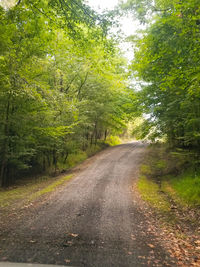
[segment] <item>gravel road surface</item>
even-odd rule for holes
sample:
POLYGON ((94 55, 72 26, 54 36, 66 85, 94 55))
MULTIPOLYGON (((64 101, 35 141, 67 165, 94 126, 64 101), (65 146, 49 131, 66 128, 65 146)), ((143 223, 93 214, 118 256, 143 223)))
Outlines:
POLYGON ((33 205, 16 225, 9 232, 4 231, 0 237, 0 261, 22 262, 76 266, 175 266, 167 253, 152 232, 148 230, 149 226, 137 200, 134 195, 133 187, 132 186, 138 177, 138 169, 145 151, 145 145, 139 142, 133 142, 106 149, 83 163, 84 168, 60 189, 53 193, 44 201, 38 205, 33 205))

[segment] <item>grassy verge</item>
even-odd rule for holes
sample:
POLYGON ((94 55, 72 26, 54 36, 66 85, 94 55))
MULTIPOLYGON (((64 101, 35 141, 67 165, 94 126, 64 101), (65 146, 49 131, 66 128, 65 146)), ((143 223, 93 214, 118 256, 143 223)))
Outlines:
POLYGON ((181 174, 177 176, 168 176, 162 183, 162 187, 164 192, 165 192, 171 197, 178 203, 181 205, 185 205, 193 207, 200 206, 200 175, 195 174, 193 171, 186 171, 181 174))
MULTIPOLYGON (((78 164, 82 162, 88 158, 94 155, 98 152, 102 150, 109 145, 107 144, 103 143, 99 143, 96 145, 89 146, 85 151, 79 150, 75 151, 75 152, 68 155, 67 159, 65 164, 61 163, 63 162, 58 162, 57 171, 58 173, 62 171, 66 171, 71 168, 76 166, 78 164)), ((51 172, 53 173, 55 171, 50 171, 51 174, 51 172)))
POLYGON ((139 180, 138 184, 138 188, 140 192, 143 199, 143 200, 147 201, 150 205, 157 209, 161 212, 164 213, 169 211, 170 210, 170 206, 169 203, 163 195, 163 194, 160 193, 160 188, 158 184, 153 181, 149 179, 144 175, 142 175, 139 180))
POLYGON ((141 174, 138 183, 138 189, 143 200, 147 202, 152 207, 164 224, 176 225, 178 224, 182 225, 188 225, 188 229, 191 228, 196 229, 200 226, 198 218, 200 214, 200 172, 197 171, 197 168, 194 169, 191 165, 192 159, 190 155, 170 151, 161 146, 150 146, 143 163, 140 168, 140 172, 141 174))
POLYGON ((24 180, 23 183, 25 184, 19 184, 13 187, 12 187, 5 189, 1 189, 0 192, 0 208, 5 208, 17 202, 26 201, 24 202, 29 201, 35 199, 40 196, 53 191, 59 186, 70 179, 73 175, 67 175, 69 176, 64 176, 55 178, 49 177, 42 177, 35 179, 30 180, 25 182, 24 180))
MULTIPOLYGON (((150 204, 155 208, 160 211, 170 211, 170 200, 174 202, 179 206, 185 208, 189 207, 193 208, 200 207, 200 176, 198 175, 195 176, 193 172, 185 172, 180 175, 176 176, 170 175, 161 177, 159 178, 163 178, 158 182, 154 179, 145 175, 141 175, 138 184, 138 188, 141 194, 142 198, 150 204)), ((145 167, 148 168, 148 166, 145 167)))
MULTIPOLYGON (((147 155, 145 159, 145 164, 141 164, 141 177, 138 186, 141 194, 143 198, 152 203, 157 201, 150 201, 150 196, 157 198, 166 198, 163 193, 175 201, 179 205, 185 206, 189 206, 194 208, 200 205, 200 169, 199 172, 191 166, 192 159, 190 154, 188 155, 184 152, 175 153, 167 150, 163 147, 157 146, 150 147, 147 155), (149 190, 151 192, 146 192, 149 190), (144 176, 146 177, 144 180, 144 176)), ((160 209, 158 201, 157 203, 158 209, 160 209)))
POLYGON ((171 151, 167 150, 162 146, 150 146, 140 170, 141 174, 137 185, 142 199, 152 207, 150 215, 154 210, 151 223, 158 226, 162 233, 160 237, 166 245, 166 248, 172 257, 176 258, 179 266, 199 266, 200 252, 199 242, 200 238, 199 234, 200 224, 200 173, 198 170, 198 165, 194 164, 196 156, 193 157, 192 153, 184 151, 171 151))
MULTIPOLYGON (((18 180, 15 186, 10 187, 5 189, 0 188, 0 208, 8 208, 17 202, 21 202, 32 201, 40 197, 41 196, 51 192, 72 178, 72 175, 62 176, 53 177, 49 175, 45 176, 34 178, 30 178, 18 180)), ((74 153, 70 154, 67 159, 66 164, 58 163, 57 175, 62 172, 66 171, 71 168, 84 161, 84 160, 100 151, 107 146, 102 143, 89 147, 84 151, 79 150, 74 153)), ((53 173, 53 170, 49 170, 49 173, 53 173)))
POLYGON ((56 180, 57 181, 52 182, 52 183, 41 190, 40 190, 36 192, 31 195, 30 200, 32 200, 45 194, 49 193, 53 191, 59 186, 63 184, 67 181, 71 179, 74 176, 72 175, 68 175, 56 180))

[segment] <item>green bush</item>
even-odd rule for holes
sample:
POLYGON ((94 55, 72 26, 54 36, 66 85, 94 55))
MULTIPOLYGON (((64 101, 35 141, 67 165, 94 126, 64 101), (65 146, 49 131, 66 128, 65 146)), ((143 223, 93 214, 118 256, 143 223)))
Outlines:
POLYGON ((113 146, 121 144, 121 141, 119 137, 117 136, 109 136, 106 141, 105 143, 111 146, 113 146))
POLYGON ((78 151, 75 153, 69 155, 67 159, 67 165, 68 167, 72 167, 81 162, 85 160, 86 158, 87 160, 87 156, 86 152, 84 152, 80 150, 81 151, 78 151))
POLYGON ((99 145, 95 145, 97 146, 91 146, 87 148, 86 153, 88 156, 92 156, 93 155, 102 149, 99 145))

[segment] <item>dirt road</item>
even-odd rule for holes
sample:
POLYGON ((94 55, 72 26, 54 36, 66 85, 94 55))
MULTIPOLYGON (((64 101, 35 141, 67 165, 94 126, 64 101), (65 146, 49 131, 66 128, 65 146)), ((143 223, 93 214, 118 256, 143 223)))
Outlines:
POLYGON ((0 243, 1 248, 0 252, 0 261, 25 262, 68 265, 73 266, 173 266, 170 258, 159 243, 155 236, 148 230, 148 226, 143 212, 138 206, 140 205, 134 196, 134 192, 132 189, 133 182, 138 176, 138 166, 142 159, 145 149, 144 145, 138 142, 134 142, 107 149, 90 159, 85 168, 61 189, 54 193, 41 204, 31 208, 23 218, 11 231, 2 233, 0 243))

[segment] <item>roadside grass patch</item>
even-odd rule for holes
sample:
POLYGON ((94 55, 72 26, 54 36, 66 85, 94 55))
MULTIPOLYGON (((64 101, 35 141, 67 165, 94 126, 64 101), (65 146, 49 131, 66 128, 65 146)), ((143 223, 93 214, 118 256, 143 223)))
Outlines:
POLYGON ((163 193, 170 197, 178 204, 186 207, 189 206, 193 207, 200 206, 200 170, 191 167, 191 162, 193 162, 193 157, 191 153, 186 153, 186 151, 179 150, 176 152, 168 150, 164 147, 155 145, 149 147, 148 153, 144 161, 146 164, 142 164, 140 168, 141 174, 146 176, 149 186, 153 183, 159 187, 160 192, 161 196, 163 193), (190 166, 190 169, 187 167, 190 166))
POLYGON ((153 181, 149 179, 144 175, 141 175, 139 180, 138 183, 138 188, 141 195, 142 199, 146 201, 152 206, 156 209, 163 213, 167 212, 170 210, 170 206, 168 202, 165 198, 160 192, 160 188, 158 184, 153 181))
POLYGON ((16 186, 5 189, 0 189, 0 208, 4 208, 8 207, 13 204, 14 204, 19 201, 27 201, 32 200, 36 198, 49 192, 51 192, 56 189, 56 187, 60 185, 69 180, 72 176, 73 175, 68 175, 68 176, 57 178, 47 177, 47 176, 34 179, 30 181, 24 182, 23 186, 20 183, 16 186))
POLYGON ((189 172, 185 172, 178 176, 172 176, 168 177, 168 180, 163 181, 163 190, 167 193, 177 202, 182 205, 196 206, 200 206, 200 174, 193 174, 195 173, 191 171, 189 172))
POLYGON ((4 189, 1 188, 0 191, 0 207, 2 208, 8 206, 13 203, 19 200, 25 199, 28 197, 34 192, 41 189, 42 188, 47 184, 48 184, 50 180, 52 180, 53 179, 48 177, 44 176, 46 177, 42 177, 34 179, 30 181, 26 181, 23 185, 19 183, 18 185, 4 189))
MULTIPOLYGON (((85 151, 81 150, 77 150, 76 152, 72 153, 69 154, 65 163, 64 163, 61 161, 58 162, 57 166, 58 172, 62 171, 66 171, 70 168, 72 168, 76 166, 77 164, 81 163, 89 157, 94 155, 98 152, 100 151, 107 146, 105 143, 100 143, 100 141, 97 145, 93 145, 88 147, 87 148, 85 151)), ((53 171, 49 172, 52 173, 53 171)))
POLYGON ((183 225, 188 225, 191 227, 197 228, 199 224, 200 206, 200 170, 196 165, 195 169, 191 163, 193 158, 192 154, 182 153, 182 150, 175 153, 168 149, 154 146, 150 146, 143 163, 140 168, 140 172, 141 174, 138 181, 138 190, 143 200, 147 202, 154 210, 157 214, 161 215, 162 222, 174 225, 180 224, 184 227, 183 225))
POLYGON ((65 176, 57 180, 41 190, 40 190, 37 192, 31 195, 30 200, 32 200, 43 195, 51 192, 55 190, 56 188, 72 178, 74 176, 72 175, 67 175, 69 176, 65 176))

